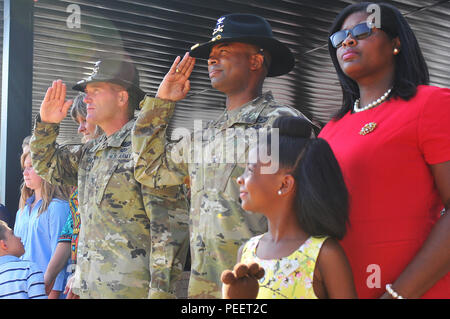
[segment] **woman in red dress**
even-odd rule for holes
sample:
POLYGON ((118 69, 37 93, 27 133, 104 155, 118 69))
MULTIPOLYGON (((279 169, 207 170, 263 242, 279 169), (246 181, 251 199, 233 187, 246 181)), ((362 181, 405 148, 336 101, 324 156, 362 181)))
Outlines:
POLYGON ((330 32, 329 51, 343 90, 343 106, 337 114, 324 128, 319 136, 327 140, 332 148, 341 167, 350 195, 350 228, 341 243, 351 264, 359 298, 450 298, 450 217, 448 211, 450 203, 450 89, 430 86, 428 70, 415 36, 405 19, 396 8, 385 4, 359 3, 346 8, 336 17, 330 32))

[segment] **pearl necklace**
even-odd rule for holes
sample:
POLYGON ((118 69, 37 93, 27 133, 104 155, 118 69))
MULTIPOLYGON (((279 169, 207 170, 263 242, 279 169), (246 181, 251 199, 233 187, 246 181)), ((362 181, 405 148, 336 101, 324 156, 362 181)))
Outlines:
POLYGON ((355 100, 353 109, 355 113, 361 112, 367 110, 376 106, 384 102, 392 91, 392 88, 391 88, 385 92, 381 97, 374 101, 370 103, 363 107, 359 108, 360 99, 357 99, 355 100))

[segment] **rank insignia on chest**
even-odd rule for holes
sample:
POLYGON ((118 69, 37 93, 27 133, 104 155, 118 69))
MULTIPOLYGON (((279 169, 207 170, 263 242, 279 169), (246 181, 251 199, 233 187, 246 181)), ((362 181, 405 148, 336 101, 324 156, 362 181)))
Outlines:
POLYGON ((377 128, 377 123, 373 122, 372 122, 365 124, 361 129, 359 133, 359 134, 363 136, 368 134, 375 130, 376 126, 377 128))

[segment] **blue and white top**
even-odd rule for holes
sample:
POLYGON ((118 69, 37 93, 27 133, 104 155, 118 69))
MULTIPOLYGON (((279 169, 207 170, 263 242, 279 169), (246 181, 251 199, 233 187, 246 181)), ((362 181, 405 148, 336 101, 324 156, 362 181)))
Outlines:
POLYGON ((47 297, 45 292, 44 277, 43 273, 35 263, 28 261, 22 260, 17 257, 10 255, 6 255, 4 256, 0 256, 0 299, 46 299, 47 297))
MULTIPOLYGON (((29 260, 36 263, 44 274, 56 248, 61 231, 70 213, 69 205, 67 201, 56 199, 52 200, 47 210, 38 216, 38 210, 42 203, 42 200, 38 201, 30 211, 30 205, 34 200, 34 195, 27 200, 25 207, 17 212, 16 221, 14 232, 16 236, 20 237, 25 249, 25 254, 20 258, 23 260, 29 260)), ((66 269, 64 269, 58 274, 52 290, 63 291, 67 277, 66 269)))

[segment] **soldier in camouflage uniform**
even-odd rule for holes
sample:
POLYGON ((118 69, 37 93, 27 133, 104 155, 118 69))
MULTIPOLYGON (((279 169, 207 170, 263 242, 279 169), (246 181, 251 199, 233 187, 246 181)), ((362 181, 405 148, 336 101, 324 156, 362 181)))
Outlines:
POLYGON ((79 198, 79 209, 82 222, 73 287, 68 297, 98 298, 173 298, 176 282, 183 270, 189 244, 188 237, 188 213, 182 186, 159 189, 151 189, 140 184, 134 178, 134 165, 131 155, 131 132, 134 122, 134 110, 145 94, 139 87, 139 78, 136 67, 130 62, 110 60, 98 61, 92 74, 88 79, 78 82, 74 89, 86 92, 87 120, 101 127, 106 134, 85 144, 58 146, 55 141, 58 135, 59 124, 66 115, 72 101, 65 101, 66 87, 59 79, 47 91, 36 122, 31 147, 33 165, 39 175, 51 183, 78 186, 79 198))
POLYGON ((164 134, 175 107, 175 102, 185 97, 190 87, 188 78, 196 61, 186 53, 183 59, 178 56, 158 89, 157 98, 145 97, 132 134, 133 151, 136 163, 135 176, 138 181, 150 187, 181 185, 189 176, 191 191, 190 225, 191 271, 188 298, 221 298, 221 285, 220 276, 223 270, 232 268, 236 262, 238 248, 251 237, 267 231, 267 221, 262 215, 246 213, 241 207, 239 201, 239 189, 236 178, 242 174, 246 166, 249 140, 244 138, 249 129, 268 128, 277 117, 283 115, 304 116, 295 108, 278 106, 270 92, 262 93, 262 85, 266 76, 275 76, 287 73, 294 67, 294 57, 286 46, 272 37, 271 27, 263 18, 252 15, 232 14, 219 18, 211 42, 194 46, 191 50, 191 56, 207 58, 212 86, 227 95, 226 109, 218 119, 209 123, 205 127, 176 143, 168 143, 164 134), (245 151, 238 152, 239 147, 245 151))

